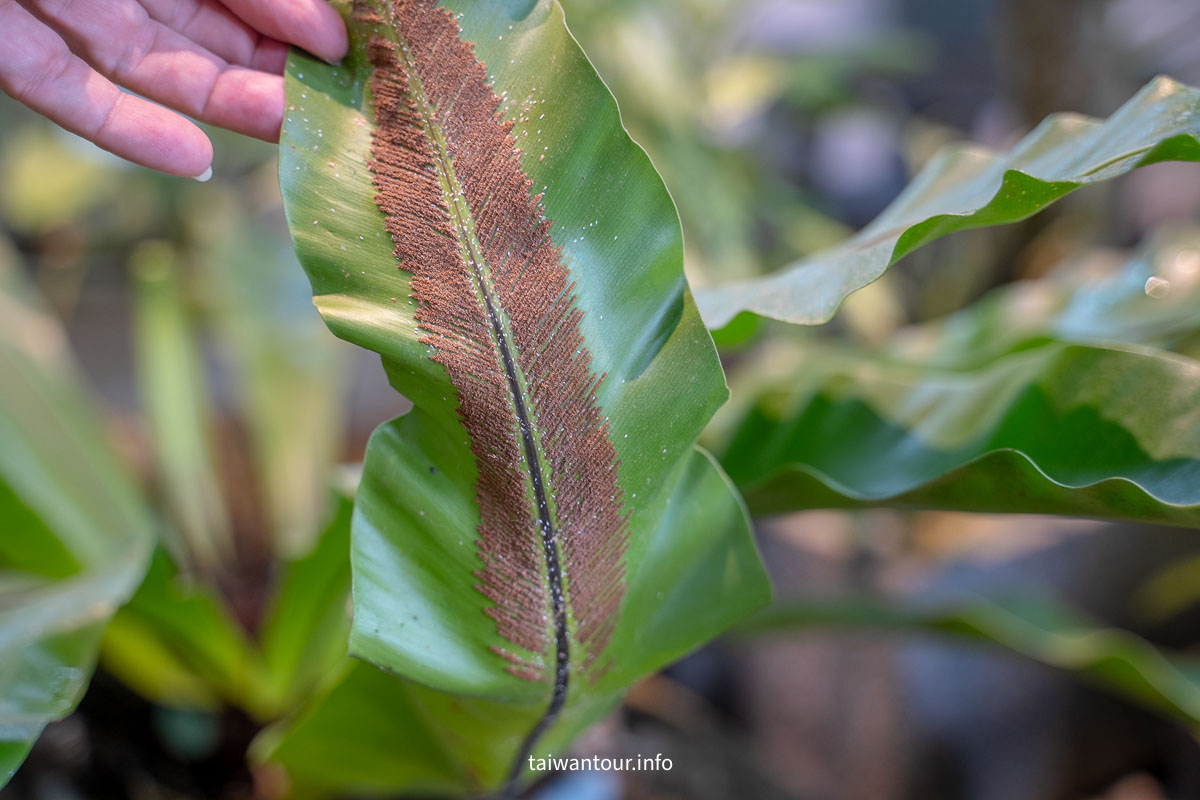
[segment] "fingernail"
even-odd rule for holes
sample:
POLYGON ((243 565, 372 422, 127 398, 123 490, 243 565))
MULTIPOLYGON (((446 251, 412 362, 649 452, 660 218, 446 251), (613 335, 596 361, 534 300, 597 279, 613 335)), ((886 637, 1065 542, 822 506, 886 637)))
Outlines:
POLYGON ((206 182, 210 180, 213 174, 213 171, 211 165, 206 168, 204 172, 199 175, 195 176, 194 179, 199 182, 206 182))

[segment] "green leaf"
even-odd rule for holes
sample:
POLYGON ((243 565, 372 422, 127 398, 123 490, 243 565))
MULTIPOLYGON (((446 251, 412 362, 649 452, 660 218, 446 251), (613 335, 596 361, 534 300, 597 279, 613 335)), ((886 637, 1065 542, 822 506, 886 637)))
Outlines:
MULTIPOLYGON (((439 692, 348 659, 340 675, 293 720, 267 729, 253 745, 252 759, 278 764, 286 769, 292 786, 317 795, 393 795, 400 787, 407 793, 475 796, 504 780, 513 754, 542 713, 541 709, 439 692)), ((612 710, 616 698, 593 696, 570 706, 543 743, 546 749, 560 749, 571 737, 612 710)))
POLYGON ((135 588, 144 570, 155 526, 118 459, 108 448, 102 428, 71 360, 62 328, 40 305, 19 274, 12 253, 0 242, 0 387, 0 541, 0 786, 7 782, 46 724, 66 716, 75 707, 90 678, 104 624, 135 588))
POLYGON ((862 599, 785 603, 760 613, 739 627, 739 631, 752 634, 793 633, 816 628, 873 628, 906 631, 926 631, 967 640, 996 644, 1044 664, 1079 673, 1082 678, 1195 727, 1200 725, 1200 661, 1193 656, 1164 652, 1131 632, 1099 626, 1048 597, 1023 596, 998 600, 971 599, 949 604, 928 606, 862 599))
POLYGON ((1121 344, 1173 344, 1200 328, 1195 305, 1200 286, 1200 253, 1192 230, 1158 232, 1132 259, 1123 264, 1109 253, 1093 253, 1068 262, 1041 279, 1011 283, 947 319, 900 330, 879 354, 865 354, 782 340, 742 366, 738 407, 727 407, 709 435, 726 443, 718 449, 756 512, 767 513, 819 506, 844 507, 887 505, 1121 517, 1195 525, 1197 499, 1189 483, 1195 464, 1196 419, 1186 399, 1196 381, 1194 361, 1121 344))
MULTIPOLYGON (((304 705, 289 719, 266 728, 250 748, 253 761, 275 763, 287 770, 291 789, 301 795, 390 794, 397 790, 473 794, 500 781, 510 766, 511 754, 541 714, 541 708, 482 700, 438 692, 345 657, 345 634, 350 626, 346 611, 350 590, 348 502, 343 498, 340 512, 327 529, 312 554, 291 566, 263 631, 263 646, 267 664, 276 679, 304 675, 323 678, 320 690, 303 694, 313 683, 294 680, 291 701, 305 697, 304 705), (340 645, 339 658, 320 675, 313 668, 313 653, 330 656, 332 643, 340 645)), ((602 695, 584 704, 571 706, 548 745, 566 741, 574 732, 608 710, 616 698, 602 695)), ((647 636, 663 635, 661 631, 647 630, 647 636)))
POLYGON ((258 704, 275 715, 292 710, 316 684, 345 660, 350 626, 349 602, 350 586, 350 540, 352 497, 338 492, 331 504, 332 515, 316 544, 306 556, 287 563, 262 628, 260 639, 266 678, 258 704))
POLYGON ((142 565, 138 554, 118 554, 112 560, 75 577, 53 581, 0 576, 0 774, 0 785, 8 782, 47 723, 63 718, 77 706, 94 668, 100 637, 110 616, 138 579, 142 565))
POLYGON ((998 288, 980 301, 941 320, 898 331, 886 351, 898 359, 944 369, 967 369, 1046 339, 1087 343, 1120 343, 1152 345, 1169 349, 1200 330, 1200 233, 1190 229, 1157 231, 1128 261, 1122 263, 1107 251, 1084 252, 1039 279, 1018 281, 998 288))
MULTIPOLYGON (((350 650, 376 664, 401 655, 407 676, 443 690, 525 701, 526 692, 505 693, 507 673, 496 669, 490 651, 476 642, 490 629, 479 622, 481 601, 474 590, 476 559, 471 522, 455 518, 464 512, 456 498, 471 488, 462 475, 442 470, 431 477, 427 465, 435 454, 437 430, 427 437, 413 431, 419 419, 411 414, 380 429, 371 442, 355 509, 355 623, 350 650)), ((698 450, 673 470, 648 513, 659 527, 644 533, 631 557, 621 621, 610 645, 615 658, 607 673, 590 688, 615 691, 681 656, 746 614, 748 604, 759 605, 767 599, 766 586, 757 580, 758 557, 748 538, 732 537, 728 532, 745 530, 741 505, 731 501, 728 481, 705 452, 698 450), (713 596, 725 598, 728 604, 713 603, 713 596)))
POLYGON ((186 574, 181 574, 163 550, 156 552, 144 581, 125 607, 118 612, 104 640, 102 656, 106 670, 155 703, 176 708, 214 709, 227 702, 254 711, 259 698, 257 654, 218 591, 186 574))
POLYGON ((1022 220, 1081 186, 1120 176, 1139 167, 1164 161, 1200 161, 1200 92, 1160 76, 1104 122, 1070 114, 1052 116, 1008 153, 1001 156, 978 148, 957 146, 941 151, 881 216, 846 243, 765 277, 706 288, 696 294, 705 322, 714 329, 724 327, 742 310, 789 322, 808 325, 826 323, 847 296, 877 279, 893 264, 919 247, 952 232, 1022 220))
POLYGON ((146 579, 127 605, 116 614, 104 637, 101 660, 107 671, 156 704, 176 708, 210 710, 233 704, 259 720, 273 720, 294 711, 324 677, 338 668, 346 656, 349 624, 351 498, 347 491, 334 492, 333 513, 312 550, 301 558, 282 562, 256 644, 245 633, 223 596, 208 584, 178 572, 164 551, 157 552, 146 579))
POLYGON ((130 267, 135 289, 135 335, 139 383, 151 428, 157 475, 162 476, 160 490, 173 521, 166 543, 180 566, 210 573, 232 557, 232 536, 216 472, 211 433, 211 415, 206 403, 209 394, 201 363, 198 342, 184 302, 178 258, 171 246, 162 242, 143 243, 132 255, 130 267))
POLYGON ((190 218, 203 221, 204 229, 193 232, 204 268, 203 281, 211 331, 216 334, 221 358, 230 363, 236 400, 252 446, 256 480, 277 554, 291 560, 307 554, 329 513, 327 483, 343 439, 350 368, 349 347, 329 334, 313 307, 309 284, 298 267, 289 243, 244 196, 261 192, 258 174, 233 188, 215 186, 204 195, 208 202, 190 218), (207 235, 207 230, 222 230, 220 237, 207 235))
POLYGON ((1088 346, 1052 342, 1001 357, 973 371, 940 370, 858 357, 833 358, 813 349, 799 370, 806 378, 789 390, 766 392, 741 420, 723 461, 757 514, 816 507, 906 506, 978 511, 1048 513, 1141 520, 1200 526, 1200 416, 1194 399, 1200 391, 1200 363, 1147 349, 1088 346))
MULTIPOLYGON (((495 786, 509 770, 514 752, 543 712, 542 705, 453 695, 362 665, 346 665, 293 720, 269 728, 254 746, 255 759, 274 762, 286 768, 293 784, 330 792, 388 793, 398 790, 473 794, 495 786)), ((691 459, 679 479, 690 484, 676 492, 705 500, 676 505, 665 514, 664 533, 644 554, 643 582, 627 589, 627 605, 645 621, 613 644, 629 654, 614 668, 623 671, 596 689, 574 699, 537 751, 546 753, 564 744, 579 730, 612 708, 621 696, 616 687, 685 653, 713 627, 725 628, 745 615, 740 607, 710 610, 711 619, 688 613, 705 591, 732 592, 739 574, 752 569, 755 554, 722 536, 734 520, 721 519, 721 514, 742 515, 721 502, 730 490, 708 456, 691 459)), ((359 507, 402 495, 415 472, 398 455, 390 469, 366 470, 385 484, 366 482, 357 490, 359 507)), ((398 579, 397 596, 369 614, 394 614, 409 636, 425 636, 424 627, 410 618, 422 597, 398 579)), ((336 559, 322 559, 320 585, 332 589, 306 599, 310 618, 322 618, 344 609, 346 596, 333 591, 336 559)), ((406 552, 421 560, 436 542, 414 537, 405 540, 406 552)), ((415 644, 448 655, 456 645, 422 638, 415 644)), ((333 549, 340 539, 336 527, 329 528, 318 549, 333 549)), ((396 570, 397 553, 381 549, 383 572, 396 570)), ((293 607, 280 601, 278 619, 293 617, 293 607)), ((432 673, 413 678, 445 681, 447 676, 432 673)), ((405 421, 401 419, 382 429, 381 436, 405 421)), ((316 562, 303 571, 312 575, 316 562)))
POLYGON ((1175 560, 1164 567, 1139 588, 1134 599, 1134 605, 1149 619, 1160 622, 1185 611, 1200 601, 1200 556, 1191 556, 1175 560))
MULTIPOLYGON (((354 602, 351 652, 432 689, 507 704, 516 718, 553 720, 564 694, 568 705, 546 741, 554 741, 579 708, 611 705, 627 683, 699 645, 766 600, 768 589, 740 500, 714 463, 694 448, 697 435, 727 394, 717 355, 683 280, 680 224, 659 177, 621 127, 615 104, 565 27, 560 7, 551 2, 502 3, 459 0, 439 9, 418 0, 392 26, 389 3, 361 4, 350 22, 353 52, 336 68, 294 53, 287 66, 288 112, 281 144, 281 180, 289 225, 322 314, 335 334, 381 354, 393 385, 414 403, 414 412, 380 429, 370 443, 353 524, 354 602), (445 30, 438 54, 420 40, 426 30, 445 30), (492 116, 493 103, 512 131, 492 116)), ((497 758, 512 763, 519 747, 508 741, 497 758)))

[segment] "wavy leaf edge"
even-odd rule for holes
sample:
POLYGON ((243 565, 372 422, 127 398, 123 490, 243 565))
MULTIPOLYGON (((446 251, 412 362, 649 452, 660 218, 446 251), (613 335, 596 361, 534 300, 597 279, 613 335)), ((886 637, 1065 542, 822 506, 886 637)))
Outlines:
POLYGON ((740 313, 747 312, 793 324, 822 325, 834 317, 846 297, 880 278, 887 269, 915 250, 949 233, 1024 220, 1076 189, 1163 161, 1200 161, 1200 90, 1160 75, 1105 120, 1067 112, 1051 115, 1009 151, 1002 152, 971 144, 955 143, 940 150, 893 203, 860 233, 837 246, 761 277, 698 288, 695 298, 706 324, 714 331, 725 327, 740 313), (980 180, 982 175, 1035 150, 1043 138, 1074 128, 1085 128, 1084 135, 1119 137, 1122 124, 1141 104, 1174 96, 1193 104, 1192 119, 1171 119, 1174 128, 1194 128, 1161 136, 1060 179, 1041 177, 1032 169, 1005 168, 997 175, 998 183, 986 199, 965 210, 939 212, 918 219, 891 221, 889 215, 904 213, 904 205, 948 171, 953 171, 964 159, 978 162, 969 180, 980 180), (855 276, 846 276, 841 261, 866 250, 869 264, 855 276), (1011 212, 1001 207, 1003 201, 1037 192, 1045 196, 1011 212))

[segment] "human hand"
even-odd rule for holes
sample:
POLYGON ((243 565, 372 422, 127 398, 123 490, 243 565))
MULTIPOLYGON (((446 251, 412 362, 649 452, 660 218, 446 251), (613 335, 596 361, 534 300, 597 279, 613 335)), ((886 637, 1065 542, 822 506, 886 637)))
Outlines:
POLYGON ((65 128, 126 159, 170 174, 208 179, 214 154, 210 140, 183 115, 268 141, 278 141, 285 105, 282 73, 290 42, 332 62, 344 56, 349 45, 341 17, 323 0, 0 0, 0 89, 65 128), (119 90, 120 85, 162 105, 119 90))

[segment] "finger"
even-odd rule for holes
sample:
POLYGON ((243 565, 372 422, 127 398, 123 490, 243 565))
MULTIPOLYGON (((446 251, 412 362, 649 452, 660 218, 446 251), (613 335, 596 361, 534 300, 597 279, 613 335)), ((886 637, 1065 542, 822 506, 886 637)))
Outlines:
POLYGON ((268 37, 251 28, 227 8, 216 0, 140 0, 151 18, 177 32, 232 64, 273 73, 282 73, 287 54, 287 44, 268 37))
POLYGON ((162 107, 123 92, 70 52, 63 40, 12 0, 0 0, 0 30, 5 32, 6 44, 0 51, 0 89, 70 131, 127 160, 171 174, 200 177, 212 164, 212 146, 202 131, 192 123, 162 107))
POLYGON ((205 122, 270 141, 277 141, 283 117, 284 91, 282 76, 234 66, 178 33, 149 18, 145 9, 135 0, 88 0, 86 9, 79 9, 80 0, 23 0, 56 28, 96 70, 127 88, 205 122))
POLYGON ((272 38, 297 45, 326 60, 334 62, 341 60, 348 52, 348 38, 343 20, 325 0, 221 0, 225 5, 252 28, 272 38))

